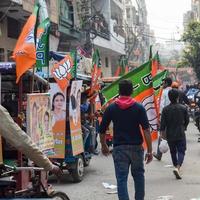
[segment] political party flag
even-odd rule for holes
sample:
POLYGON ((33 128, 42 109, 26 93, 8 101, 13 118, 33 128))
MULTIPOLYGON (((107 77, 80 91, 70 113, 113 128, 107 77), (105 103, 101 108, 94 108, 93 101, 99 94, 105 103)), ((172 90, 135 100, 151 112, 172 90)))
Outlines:
POLYGON ((123 76, 116 81, 112 83, 108 86, 104 88, 101 92, 102 93, 104 97, 106 102, 107 102, 113 98, 118 96, 118 85, 120 81, 124 79, 128 79, 132 81, 134 90, 132 96, 137 101, 141 103, 142 103, 146 110, 153 138, 155 139, 157 136, 157 126, 158 122, 157 113, 156 107, 154 99, 154 93, 152 80, 151 71, 151 61, 148 61, 139 67, 135 69, 134 69, 127 74, 123 76))
POLYGON ((22 31, 19 37, 14 50, 13 53, 13 59, 15 60, 16 64, 16 83, 17 83, 22 75, 30 68, 36 63, 36 57, 35 38, 35 29, 38 15, 39 7, 37 4, 34 6, 34 10, 30 17, 28 19, 22 30, 22 31))
POLYGON ((70 73, 71 73, 71 77, 74 78, 76 78, 77 74, 77 50, 72 50, 70 53, 70 55, 73 61, 73 66, 70 73))
POLYGON ((101 60, 100 56, 99 51, 100 50, 96 49, 93 54, 92 60, 92 64, 93 68, 92 67, 91 81, 90 90, 89 94, 92 95, 97 91, 100 89, 100 85, 99 85, 98 81, 101 76, 101 60))
POLYGON ((154 77, 153 78, 153 82, 154 94, 157 107, 157 110, 159 114, 159 112, 160 99, 162 92, 162 86, 163 80, 167 77, 168 73, 168 70, 163 70, 154 77))
POLYGON ((37 71, 42 71, 43 66, 44 67, 48 67, 49 65, 49 36, 50 26, 50 22, 49 18, 44 19, 41 23, 37 28, 37 32, 36 49, 36 65, 37 71))
POLYGON ((128 73, 129 69, 128 68, 128 62, 127 58, 125 58, 124 56, 120 58, 118 62, 118 66, 116 72, 115 71, 115 76, 121 76, 128 73))
POLYGON ((157 51, 155 55, 152 59, 152 77, 154 77, 157 73, 158 70, 160 66, 160 61, 158 52, 157 51))
POLYGON ((62 90, 64 92, 67 87, 72 77, 73 79, 73 67, 74 65, 72 57, 70 55, 66 55, 62 60, 54 65, 51 71, 51 73, 54 78, 59 86, 62 90))

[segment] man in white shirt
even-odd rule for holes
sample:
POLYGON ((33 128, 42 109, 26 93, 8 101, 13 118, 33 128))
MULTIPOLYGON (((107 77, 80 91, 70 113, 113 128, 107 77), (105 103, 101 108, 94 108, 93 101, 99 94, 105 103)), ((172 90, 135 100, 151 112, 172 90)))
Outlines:
MULTIPOLYGON (((162 94, 160 100, 160 117, 162 112, 162 111, 164 107, 170 104, 170 101, 168 96, 168 92, 172 89, 171 84, 172 86, 172 79, 169 77, 168 77, 164 79, 163 84, 163 89, 162 94)), ((159 147, 161 141, 161 137, 159 137, 158 140, 157 153, 155 152, 154 151, 153 155, 156 159, 160 161, 162 157, 162 153, 160 152, 159 147)))

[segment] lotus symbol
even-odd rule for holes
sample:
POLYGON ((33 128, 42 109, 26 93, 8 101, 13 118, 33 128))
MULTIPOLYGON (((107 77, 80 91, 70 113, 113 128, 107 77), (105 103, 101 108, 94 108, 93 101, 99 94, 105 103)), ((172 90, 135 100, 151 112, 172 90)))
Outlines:
POLYGON ((70 72, 71 66, 71 64, 69 60, 67 60, 67 61, 63 63, 64 64, 58 66, 53 72, 53 73, 57 79, 61 80, 67 77, 67 76, 70 72))

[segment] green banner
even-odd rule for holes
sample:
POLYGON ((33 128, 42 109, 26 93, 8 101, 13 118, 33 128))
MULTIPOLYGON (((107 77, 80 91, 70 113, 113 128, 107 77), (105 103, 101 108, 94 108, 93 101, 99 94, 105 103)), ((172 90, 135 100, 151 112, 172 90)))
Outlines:
POLYGON ((120 81, 120 80, 127 79, 131 80, 133 84, 134 91, 132 96, 135 97, 137 96, 144 91, 147 90, 152 87, 151 67, 151 62, 149 61, 139 67, 133 70, 121 77, 117 80, 106 87, 101 91, 106 100, 106 102, 113 98, 114 97, 118 96, 118 85, 120 81))
POLYGON ((165 70, 159 73, 154 77, 153 78, 153 83, 154 93, 156 97, 158 96, 162 85, 163 80, 167 77, 168 73, 168 70, 165 70))
POLYGON ((37 31, 37 38, 36 55, 36 67, 38 71, 42 71, 43 66, 44 67, 48 67, 49 65, 49 38, 50 26, 50 22, 49 18, 47 18, 38 26, 37 31))

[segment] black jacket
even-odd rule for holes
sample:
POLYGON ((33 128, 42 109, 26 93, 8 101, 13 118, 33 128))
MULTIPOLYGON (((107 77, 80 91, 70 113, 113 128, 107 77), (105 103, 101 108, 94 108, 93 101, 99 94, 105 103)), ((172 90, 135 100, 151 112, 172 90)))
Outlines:
POLYGON ((185 130, 186 130, 189 123, 189 117, 187 109, 184 105, 182 105, 179 103, 174 103, 176 104, 171 104, 165 107, 164 108, 161 117, 161 131, 165 131, 166 135, 166 139, 169 141, 175 141, 180 140, 185 138, 185 130))

